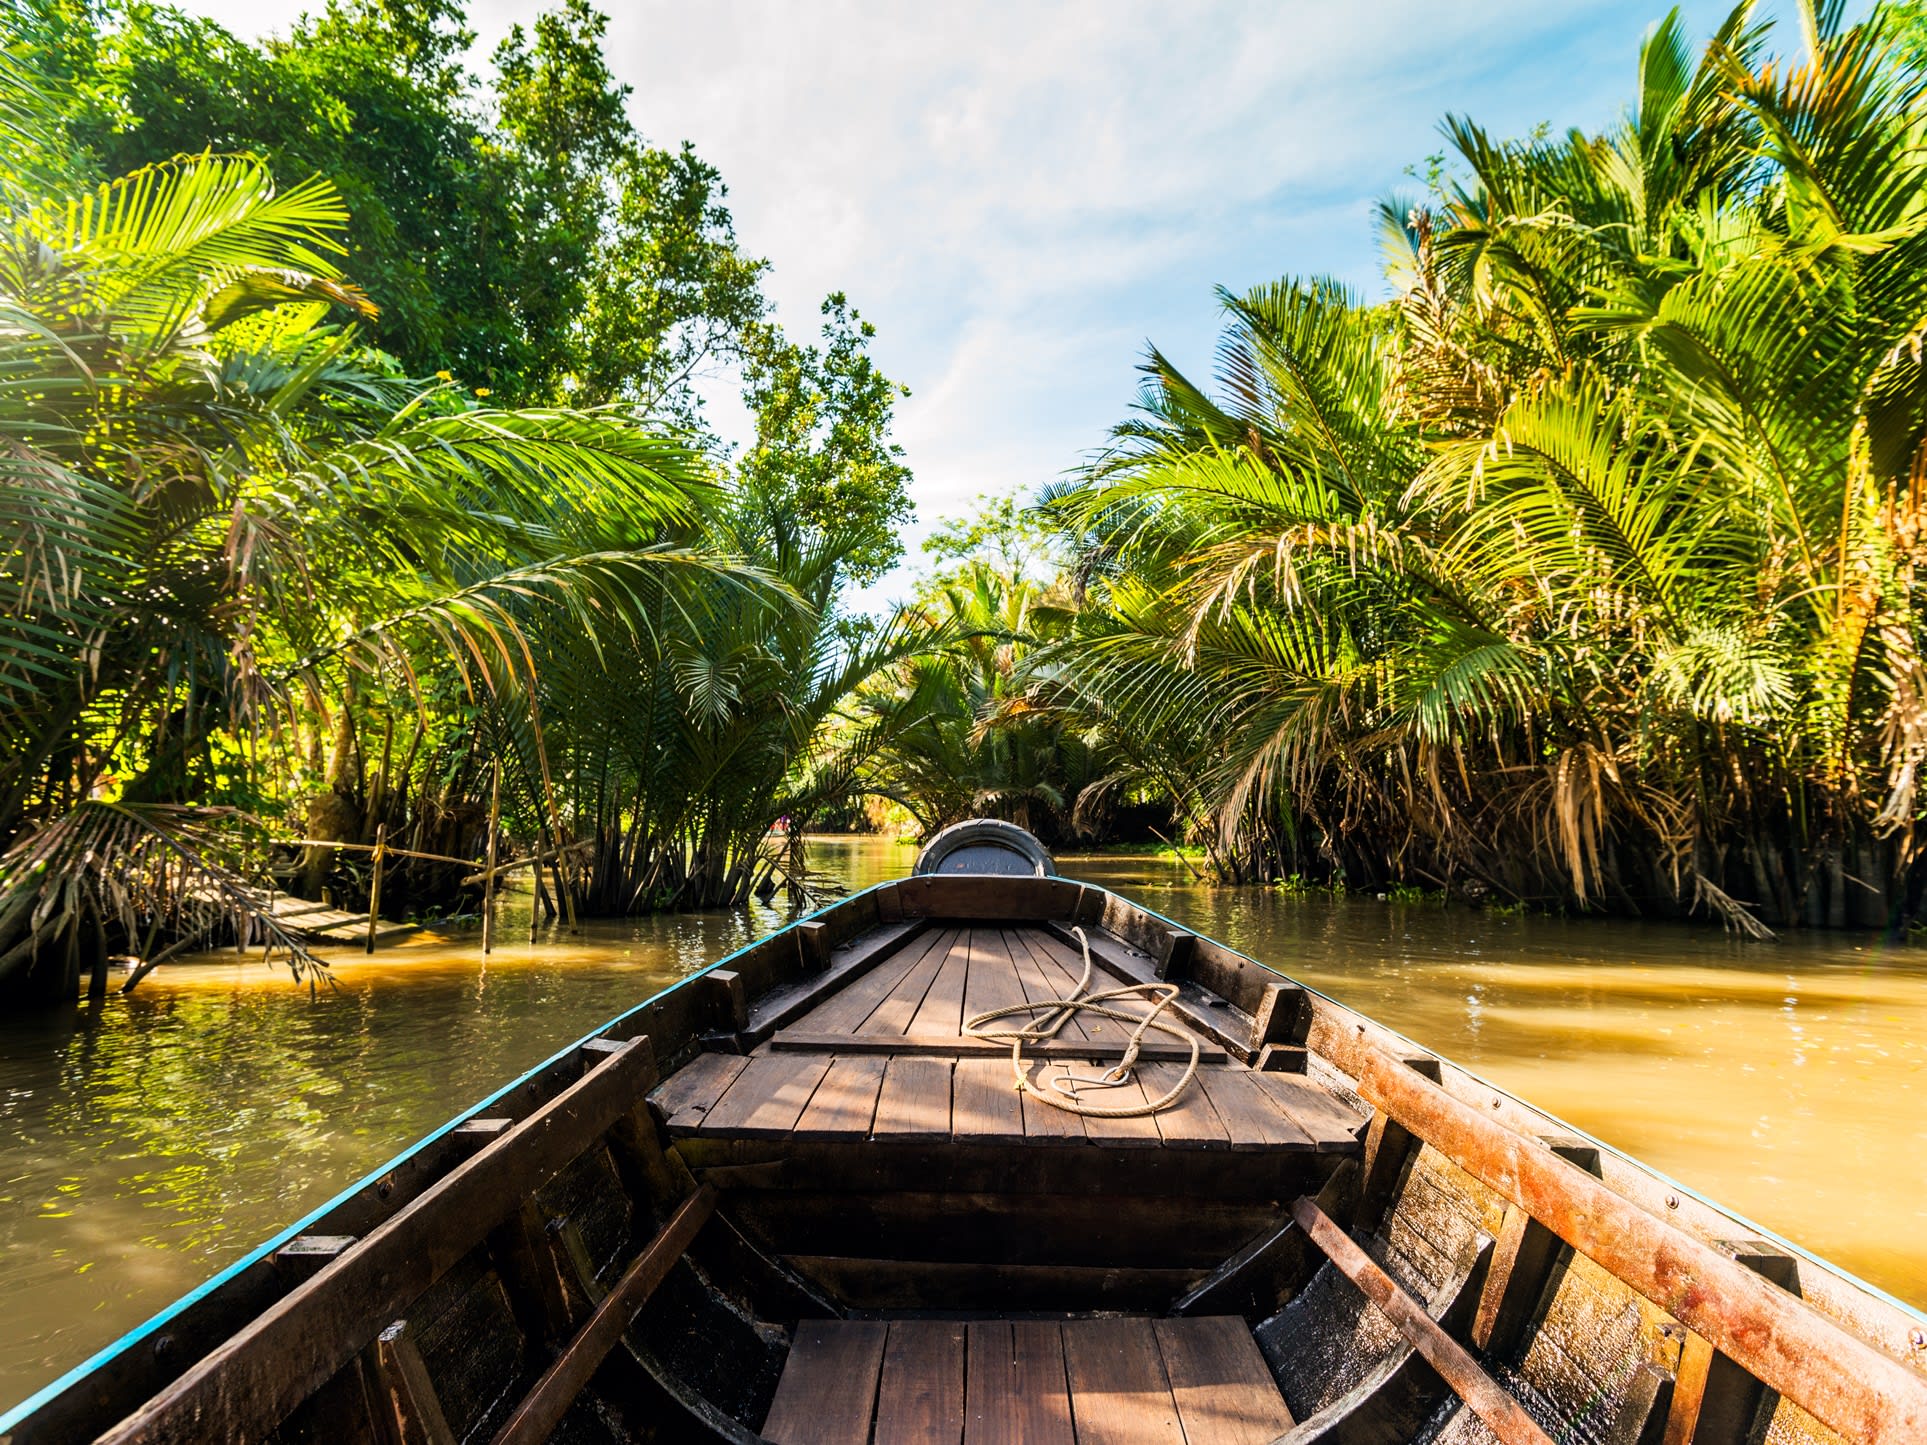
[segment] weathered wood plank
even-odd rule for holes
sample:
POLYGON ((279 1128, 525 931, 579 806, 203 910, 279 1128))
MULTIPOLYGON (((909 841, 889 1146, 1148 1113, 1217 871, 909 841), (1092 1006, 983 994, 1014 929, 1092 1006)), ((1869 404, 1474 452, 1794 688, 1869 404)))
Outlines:
POLYGON ((883 1000, 891 995, 907 974, 918 967, 933 949, 946 945, 945 932, 926 928, 919 922, 919 932, 877 966, 833 993, 794 1021, 798 1027, 818 1032, 853 1034, 883 1000))
POLYGON ((958 1060, 953 1075, 952 1134, 958 1142, 1017 1142, 1025 1138, 1022 1097, 1016 1090, 1011 1066, 1006 1058, 967 1058, 958 1060))
MULTIPOLYGON (((1171 1105, 1153 1116, 1167 1147, 1215 1149, 1230 1149, 1230 1132, 1195 1078, 1171 1105)), ((1166 1063, 1143 1064, 1139 1072, 1148 1097, 1156 1098, 1170 1090, 1183 1078, 1184 1070, 1181 1065, 1166 1063)))
MULTIPOLYGON (((1082 1116, 1087 1139, 1106 1147, 1132 1149, 1162 1147, 1162 1136, 1153 1116, 1143 1115, 1109 1118, 1090 1115, 1082 1116)), ((1080 1100, 1095 1108, 1121 1108, 1144 1107, 1148 1102, 1141 1079, 1135 1069, 1123 1084, 1099 1088, 1087 1086, 1080 1089, 1080 1100)), ((1088 1077, 1098 1077, 1103 1071, 1099 1066, 1089 1065, 1070 1072, 1088 1077)))
POLYGON ((879 1386, 873 1438, 874 1445, 958 1445, 963 1436, 965 1382, 965 1327, 962 1321, 900 1320, 890 1323, 879 1386))
POLYGON ((1325 1152, 1358 1153, 1361 1148, 1358 1132, 1368 1121, 1314 1082, 1295 1074, 1254 1071, 1250 1076, 1280 1110, 1325 1152))
POLYGON ((1056 1321, 971 1320, 967 1333, 967 1376, 964 1445, 1075 1445, 1060 1326, 1056 1321))
POLYGON ((1053 1087, 1052 1081, 1065 1075, 1067 1067, 1059 1062, 1041 1061, 1028 1065, 1025 1088, 1021 1098, 1026 1140, 1035 1144, 1062 1145, 1085 1145, 1089 1143, 1082 1120, 1078 1115, 1044 1102, 1041 1095, 1053 1087))
POLYGON ((1154 1321, 1154 1329, 1187 1445, 1267 1445, 1294 1422, 1249 1329, 1240 1317, 1217 1316, 1154 1321))
POLYGON ((946 1059, 913 1056, 889 1058, 881 1088, 872 1133, 877 1142, 905 1142, 951 1137, 952 1063, 946 1059))
POLYGON ((1067 1376, 1078 1445, 1184 1445, 1185 1439, 1150 1320, 1146 1318, 1067 1321, 1062 1326, 1067 1376))
POLYGON ((752 1057, 708 1114, 702 1125, 703 1132, 746 1138, 783 1138, 789 1135, 831 1063, 828 1055, 771 1054, 752 1057))
POLYGON ((750 1021, 746 1032, 754 1043, 805 1015, 832 996, 841 995, 904 948, 928 926, 922 919, 906 923, 887 923, 831 953, 828 969, 791 984, 780 986, 751 1001, 750 1021))
POLYGON ((870 1132, 884 1075, 886 1061, 882 1056, 837 1057, 833 1061, 793 1128, 791 1137, 817 1140, 866 1138, 870 1132))
POLYGON ((527 1195, 563 1169, 639 1102, 657 1079, 649 1041, 641 1037, 463 1164, 311 1279, 295 1289, 100 1438, 118 1445, 183 1445, 214 1439, 257 1439, 272 1430, 290 1411, 360 1352, 386 1323, 393 1321, 527 1195))
POLYGON ((959 936, 959 930, 951 929, 935 934, 931 947, 878 1003, 873 1011, 852 1031, 861 1034, 884 1035, 905 1035, 959 936))
MULTIPOLYGON (((972 932, 970 965, 963 1007, 964 1021, 983 1013, 1027 1002, 1004 930, 999 928, 977 928, 972 932)), ((1003 1027, 1026 1022, 1022 1015, 995 1022, 991 1027, 1003 1027)))
POLYGON ((888 1327, 880 1322, 804 1321, 799 1323, 786 1365, 760 1434, 775 1445, 868 1445, 888 1327))
POLYGON ((718 1192, 705 1185, 683 1202, 665 1226, 634 1260, 494 1437, 493 1445, 533 1445, 546 1440, 594 1373, 633 1322, 636 1315, 714 1211, 718 1192))
POLYGON ((954 935, 949 949, 931 985, 904 1032, 926 1036, 957 1037, 961 1035, 961 1021, 964 995, 971 959, 971 941, 973 930, 961 929, 954 935))
POLYGON ((649 1097, 649 1103, 659 1119, 672 1134, 687 1132, 702 1124, 711 1108, 723 1095, 748 1063, 747 1057, 704 1052, 666 1079, 649 1097))
POLYGON ((1277 1106, 1268 1090, 1247 1070, 1200 1067, 1198 1078, 1219 1117, 1225 1123, 1233 1150, 1316 1150, 1317 1142, 1277 1106))
MULTIPOLYGON (((1033 1004, 1072 997, 1077 981, 1077 972, 1066 967, 1049 948, 1043 947, 1037 930, 1020 928, 1007 931, 1005 936, 1013 958, 1013 966, 1027 1001, 1033 1004)), ((1103 1025, 1074 1013, 1056 1037, 1068 1041, 1092 1041, 1099 1038, 1121 1045, 1124 1037, 1115 1031, 1108 1036, 1092 1030, 1102 1030, 1103 1025)), ((1048 1016, 1041 1012, 1017 1022, 1040 1022, 1048 1016)))
POLYGON ((380 1332, 374 1344, 363 1355, 374 1396, 372 1415, 376 1433, 389 1445, 455 1445, 456 1437, 449 1426, 428 1371, 405 1320, 395 1322, 380 1332))

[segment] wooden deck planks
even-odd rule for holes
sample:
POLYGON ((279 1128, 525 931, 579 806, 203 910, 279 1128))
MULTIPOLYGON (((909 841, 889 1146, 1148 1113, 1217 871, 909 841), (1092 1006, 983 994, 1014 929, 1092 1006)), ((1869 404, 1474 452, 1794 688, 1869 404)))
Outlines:
POLYGON ((964 1445, 1076 1445, 1065 1368, 1061 1326, 1055 1321, 971 1320, 967 1330, 967 1380, 964 1445))
POLYGON ((1254 1072, 1251 1076, 1281 1110, 1326 1152, 1346 1151, 1356 1146, 1356 1134, 1368 1121, 1312 1081, 1294 1075, 1271 1072, 1254 1072))
MULTIPOLYGON (((1092 1142, 1118 1148, 1155 1148, 1161 1145, 1162 1137, 1154 1117, 1147 1114, 1133 1117, 1106 1118, 1091 1116, 1082 1117, 1086 1134, 1092 1142)), ((1093 1107, 1106 1108, 1143 1107, 1147 1101, 1142 1081, 1135 1072, 1126 1082, 1116 1087, 1086 1088, 1080 1091, 1080 1099, 1093 1107)), ((1087 1077, 1101 1076, 1105 1069, 1105 1065, 1089 1065, 1075 1068, 1072 1072, 1087 1077)))
POLYGON ((943 930, 931 930, 913 939, 899 952, 820 1003, 796 1021, 796 1026, 807 1031, 853 1034, 884 999, 892 995, 907 975, 917 968, 935 949, 948 947, 948 933, 943 930))
POLYGON ((960 1037, 966 982, 972 959, 972 935, 980 930, 959 930, 929 988, 904 1033, 960 1037))
POLYGON ((1281 1149, 1308 1152, 1317 1148, 1316 1141, 1281 1109, 1251 1071, 1201 1068, 1197 1078, 1226 1127, 1231 1147, 1237 1150, 1281 1149))
POLYGON ((1040 1094, 1053 1086, 1051 1081, 1065 1075, 1066 1065, 1055 1062, 1037 1062, 1028 1067, 1025 1090, 1021 1096, 1023 1118, 1026 1138, 1035 1143, 1058 1145, 1083 1145, 1089 1143, 1082 1117, 1042 1101, 1040 1094))
POLYGON ((1267 1445, 1294 1423, 1252 1335, 1241 1318, 1221 1316, 1186 1319, 1159 1319, 1153 1326, 1187 1445, 1267 1445))
POLYGON ((951 929, 937 935, 931 949, 900 979, 889 993, 852 1032, 869 1035, 905 1035, 962 931, 951 929))
POLYGON ((1063 1327, 1065 1360, 1077 1445, 1185 1445, 1185 1439, 1150 1319, 1129 1317, 1068 1322, 1063 1327))
MULTIPOLYGON (((1205 1092, 1194 1085, 1185 1089, 1171 1105, 1153 1116, 1166 1146, 1211 1149, 1228 1149, 1231 1145, 1230 1134, 1205 1092)), ((1170 1063, 1142 1064, 1138 1072, 1147 1096, 1154 1099, 1169 1091, 1183 1076, 1184 1066, 1170 1063)))
MULTIPOLYGON (((1075 990, 1078 972, 1065 967, 1045 946, 1043 936, 1031 930, 1014 929, 1005 931, 1004 939, 1013 959, 1015 971, 1029 1001, 1034 1003, 1069 997, 1075 990)), ((1057 1036, 1062 1039, 1087 1041, 1097 1038, 1122 1038, 1116 1031, 1106 1035, 1107 1022, 1074 1015, 1057 1036)), ((1040 1021, 1045 1015, 1034 1016, 1040 1021)))
POLYGON ((792 1131, 792 1138, 816 1140, 845 1139, 858 1140, 869 1137, 885 1072, 886 1058, 878 1055, 835 1057, 792 1131))
POLYGON ((744 1138, 784 1138, 790 1134, 831 1063, 827 1056, 798 1054, 770 1054, 750 1058, 717 1103, 709 1109, 703 1128, 744 1138))
POLYGON ((723 1095, 749 1062, 743 1055, 699 1054, 652 1093, 650 1100, 668 1129, 674 1132, 690 1132, 705 1123, 708 1112, 723 1095))
POLYGON ((777 1445, 868 1445, 888 1327, 881 1322, 805 1321, 798 1325, 788 1360, 760 1434, 777 1445))
POLYGON ((967 1058, 958 1060, 953 1074, 952 1095, 952 1132, 958 1142, 989 1143, 1021 1142, 1025 1136, 1022 1096, 1015 1089, 1012 1068, 1007 1058, 967 1058))
POLYGON ((878 1389, 873 1445, 960 1445, 965 1421, 965 1325, 962 1321, 900 1320, 890 1322, 878 1389))
POLYGON ((1236 1316, 1152 1320, 1141 1316, 1058 1321, 1034 1319, 807 1321, 800 1324, 762 1434, 768 1440, 949 1445, 1265 1445, 1294 1423, 1247 1326, 1236 1316))
POLYGON ((952 1060, 922 1056, 899 1056, 888 1059, 873 1126, 873 1138, 879 1142, 910 1142, 933 1137, 949 1138, 952 1127, 952 1060))

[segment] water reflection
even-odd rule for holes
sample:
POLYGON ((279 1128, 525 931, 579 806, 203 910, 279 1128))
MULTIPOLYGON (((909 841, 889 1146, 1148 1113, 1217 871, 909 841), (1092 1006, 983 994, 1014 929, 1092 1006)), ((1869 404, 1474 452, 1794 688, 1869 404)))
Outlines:
MULTIPOLYGON (((17 1398, 70 1366, 470 1103, 623 1008, 781 920, 762 910, 594 926, 528 946, 524 920, 505 919, 505 945, 484 964, 474 939, 416 939, 375 956, 338 960, 338 987, 312 1001, 278 970, 226 957, 168 968, 101 1008, 0 1023, 0 1402, 17 1398)), ((1108 885, 1282 967, 1913 1302, 1927 1303, 1927 1155, 1920 1117, 1927 1100, 1927 967, 1917 953, 1803 939, 1764 948, 1674 927, 1492 917, 1455 909, 1198 887, 1181 868, 1158 860, 1067 858, 1064 870, 1108 885)), ((914 852, 880 839, 823 843, 817 861, 857 886, 905 872, 914 852)))

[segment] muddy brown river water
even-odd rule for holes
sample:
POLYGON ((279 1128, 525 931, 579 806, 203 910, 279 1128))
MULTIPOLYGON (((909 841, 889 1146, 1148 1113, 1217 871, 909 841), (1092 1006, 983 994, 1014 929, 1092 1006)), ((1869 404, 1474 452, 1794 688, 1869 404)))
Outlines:
MULTIPOLYGON (((657 989, 784 919, 762 910, 604 924, 526 944, 526 920, 484 964, 475 937, 416 938, 374 956, 339 959, 335 987, 312 999, 278 968, 227 956, 165 967, 129 998, 51 1015, 0 1019, 0 1408, 46 1383, 494 1088, 657 989)), ((1455 907, 1202 887, 1170 859, 1067 857, 1062 871, 1114 888, 1356 1007, 1915 1306, 1927 1306, 1927 950, 1849 937, 1744 944, 1711 928, 1491 915, 1455 907)), ((815 865, 857 887, 908 871, 915 850, 878 838, 813 842, 815 865)))

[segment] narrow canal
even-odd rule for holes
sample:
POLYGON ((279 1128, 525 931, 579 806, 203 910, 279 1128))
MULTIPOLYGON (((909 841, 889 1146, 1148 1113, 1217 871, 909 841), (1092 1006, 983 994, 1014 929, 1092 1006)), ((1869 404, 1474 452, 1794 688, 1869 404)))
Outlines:
MULTIPOLYGON (((518 933, 484 964, 474 939, 416 939, 376 956, 340 959, 334 988, 312 999, 279 969, 227 956, 169 968, 100 1008, 0 1021, 0 1406, 28 1394, 465 1106, 619 1010, 783 919, 765 911, 602 924, 529 946, 518 933)), ((1927 952, 1843 938, 1746 945, 1707 928, 1495 916, 1459 908, 1199 887, 1179 864, 1159 858, 1064 858, 1063 871, 1117 888, 1376 1017, 1916 1306, 1927 1302, 1927 952)), ((857 887, 907 871, 915 851, 881 839, 814 843, 815 864, 857 887)))

